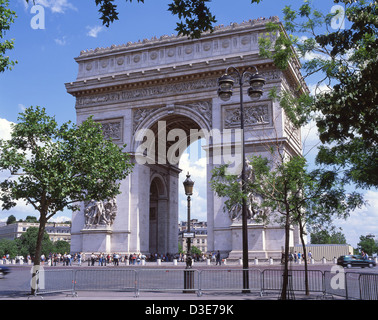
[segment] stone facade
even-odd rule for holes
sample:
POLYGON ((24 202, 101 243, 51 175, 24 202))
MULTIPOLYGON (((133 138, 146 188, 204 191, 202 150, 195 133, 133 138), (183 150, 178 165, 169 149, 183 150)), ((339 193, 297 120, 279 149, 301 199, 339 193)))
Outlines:
MULTIPOLYGON (((299 62, 294 59, 286 72, 276 69, 271 60, 259 58, 258 37, 266 35, 265 22, 278 19, 274 17, 266 20, 259 19, 217 28, 213 33, 204 33, 201 39, 191 40, 184 37, 165 36, 122 45, 83 51, 76 59, 79 69, 76 81, 65 84, 67 91, 76 98, 77 123, 79 124, 90 115, 103 124, 104 134, 118 144, 126 144, 126 151, 132 155, 136 163, 134 170, 121 184, 122 194, 117 197, 117 213, 113 225, 101 225, 85 228, 84 205, 82 211, 73 214, 71 237, 72 251, 94 252, 145 253, 176 253, 178 244, 177 226, 178 218, 178 188, 183 186, 177 179, 180 172, 178 160, 181 152, 191 140, 203 132, 222 132, 226 129, 237 129, 240 124, 239 103, 238 93, 227 104, 217 97, 217 80, 225 71, 226 67, 231 65, 241 68, 255 65, 266 80, 263 97, 256 103, 245 97, 245 125, 246 153, 268 155, 266 146, 279 141, 289 154, 301 154, 301 133, 293 130, 278 103, 268 98, 268 92, 272 87, 291 89, 300 81, 299 62), (187 137, 186 144, 177 147, 175 137, 168 136, 173 130, 187 137), (144 139, 151 133, 154 137, 147 146, 144 139), (175 146, 178 152, 168 153, 175 146)), ((241 257, 241 221, 232 221, 223 210, 223 203, 207 185, 208 251, 220 250, 231 257, 241 257)), ((263 226, 250 221, 248 229, 250 257, 264 258, 274 255, 278 257, 284 244, 284 230, 276 226, 263 226)), ((217 148, 216 136, 212 136, 207 142, 207 176, 209 181, 213 167, 220 164, 213 158, 217 148)))

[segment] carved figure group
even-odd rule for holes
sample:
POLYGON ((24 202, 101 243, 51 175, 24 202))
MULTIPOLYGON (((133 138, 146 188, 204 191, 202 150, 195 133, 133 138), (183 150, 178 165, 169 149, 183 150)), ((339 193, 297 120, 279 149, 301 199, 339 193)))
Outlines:
MULTIPOLYGON (((261 205, 263 201, 263 197, 261 195, 251 192, 248 195, 246 203, 247 219, 252 219, 257 216, 265 215, 269 213, 269 208, 262 208, 261 205)), ((239 203, 235 203, 229 210, 229 216, 232 221, 239 220, 242 218, 242 205, 239 203)), ((246 182, 253 181, 253 170, 252 165, 248 164, 248 160, 246 160, 245 177, 246 182)), ((238 180, 241 186, 242 181, 241 175, 239 175, 238 180)))
POLYGON ((104 225, 111 226, 115 219, 117 211, 117 206, 115 198, 105 201, 101 201, 103 200, 98 201, 92 200, 85 204, 84 217, 85 215, 85 226, 88 227, 100 225, 104 225))

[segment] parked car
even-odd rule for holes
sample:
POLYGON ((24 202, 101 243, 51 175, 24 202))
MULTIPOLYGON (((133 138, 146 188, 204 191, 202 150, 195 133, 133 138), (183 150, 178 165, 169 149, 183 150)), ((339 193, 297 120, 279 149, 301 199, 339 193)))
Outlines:
POLYGON ((4 266, 0 266, 0 279, 4 278, 5 275, 9 273, 10 273, 10 269, 9 268, 4 266))
POLYGON ((368 259, 364 259, 361 255, 343 255, 345 256, 340 256, 337 260, 337 265, 338 265, 349 268, 354 267, 360 267, 364 268, 365 267, 369 267, 371 268, 376 266, 376 262, 373 260, 368 259))

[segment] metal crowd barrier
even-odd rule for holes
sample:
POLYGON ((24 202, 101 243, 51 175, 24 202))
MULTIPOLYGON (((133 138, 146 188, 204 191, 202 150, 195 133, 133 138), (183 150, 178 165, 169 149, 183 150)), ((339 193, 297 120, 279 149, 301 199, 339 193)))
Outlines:
POLYGON ((325 295, 337 296, 342 297, 348 300, 378 300, 377 294, 378 284, 378 275, 374 274, 370 277, 367 276, 371 274, 362 274, 355 272, 344 272, 342 268, 340 273, 336 274, 335 272, 328 271, 324 271, 325 295))
MULTIPOLYGON (((67 293, 76 296, 78 291, 124 291, 133 292, 136 298, 141 291, 178 291, 184 293, 196 293, 200 297, 204 291, 211 292, 243 292, 243 269, 205 269, 201 270, 191 269, 152 269, 146 268, 140 269, 116 268, 114 269, 77 269, 41 270, 37 276, 35 296, 53 293, 67 293)), ((308 270, 309 292, 321 292, 325 296, 339 296, 348 299, 378 300, 378 274, 362 274, 355 272, 345 272, 341 269, 338 274, 330 271, 308 270)), ((280 291, 282 287, 283 275, 283 270, 273 269, 266 269, 262 271, 255 269, 249 269, 248 274, 250 292, 258 292, 260 296, 269 291, 280 291)), ((289 270, 289 286, 294 292, 305 291, 305 270, 289 270)))
POLYGON ((137 274, 135 270, 127 269, 108 269, 104 270, 98 269, 91 269, 89 270, 75 270, 74 287, 74 292, 81 291, 129 291, 133 292, 137 295, 136 285, 137 281, 137 274))
MULTIPOLYGON (((267 269, 262 272, 262 293, 269 291, 280 291, 282 287, 283 281, 283 270, 277 270, 267 269)), ((306 292, 305 281, 305 270, 289 270, 288 275, 289 286, 291 290, 295 291, 299 291, 306 292)), ((324 280, 322 271, 316 270, 308 270, 308 287, 310 292, 324 292, 324 280)))
POLYGON ((378 274, 360 274, 359 278, 360 298, 362 300, 378 300, 378 274))
POLYGON ((195 269, 139 269, 137 272, 136 291, 139 293, 141 291, 181 291, 184 293, 191 293, 198 292, 199 284, 199 271, 195 269))
POLYGON ((62 270, 47 270, 40 269, 36 276, 35 281, 31 280, 31 285, 35 290, 35 295, 40 295, 65 292, 73 294, 75 293, 74 286, 75 273, 76 271, 72 269, 62 270))
MULTIPOLYGON (((198 295, 201 296, 203 291, 220 291, 224 292, 235 291, 241 292, 244 289, 243 284, 243 269, 231 269, 227 270, 223 269, 205 269, 200 271, 199 276, 200 277, 199 284, 198 295)), ((248 269, 248 275, 249 291, 258 292, 261 297, 262 293, 261 271, 254 269, 248 269)))

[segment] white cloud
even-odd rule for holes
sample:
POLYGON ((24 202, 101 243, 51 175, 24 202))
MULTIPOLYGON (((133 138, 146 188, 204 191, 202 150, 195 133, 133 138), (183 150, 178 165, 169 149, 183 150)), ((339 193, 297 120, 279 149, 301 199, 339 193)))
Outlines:
POLYGON ((360 209, 356 209, 350 216, 347 220, 340 220, 336 221, 336 225, 342 228, 342 232, 345 236, 348 242, 354 247, 356 247, 358 242, 361 235, 365 236, 369 234, 373 234, 378 238, 378 190, 369 190, 365 193, 364 198, 368 201, 368 205, 360 209))
POLYGON ((57 45, 64 46, 67 44, 67 40, 66 42, 67 37, 65 36, 64 36, 60 39, 58 38, 54 39, 54 40, 57 45))
POLYGON ((100 32, 104 30, 104 27, 102 26, 94 26, 92 27, 88 26, 86 27, 89 31, 87 32, 87 36, 88 36, 96 38, 100 32))
MULTIPOLYGON (((8 211, 1 211, 0 212, 0 221, 6 221, 8 216, 13 215, 18 219, 26 217, 28 215, 32 215, 36 216, 38 212, 37 213, 32 205, 27 205, 26 201, 20 200, 15 202, 18 204, 13 208, 8 211)), ((11 128, 12 122, 5 119, 0 118, 0 139, 7 140, 11 139, 11 133, 12 129, 11 128)), ((0 182, 10 177, 10 171, 0 171, 0 182)), ((21 104, 19 104, 19 109, 25 107, 21 104)), ((2 206, 2 201, 0 201, 0 210, 1 210, 2 206)))
POLYGON ((11 137, 11 133, 12 129, 11 128, 12 122, 8 121, 8 120, 0 118, 0 139, 7 140, 9 140, 11 137))
POLYGON ((187 221, 187 198, 184 192, 183 182, 186 178, 187 173, 191 174, 191 179, 195 182, 193 192, 191 199, 191 218, 199 219, 201 221, 207 221, 207 182, 206 165, 207 161, 205 157, 198 158, 197 147, 195 143, 191 145, 190 153, 187 152, 182 155, 180 159, 179 167, 182 171, 179 176, 179 217, 180 221, 187 221))
POLYGON ((333 90, 332 87, 329 86, 323 83, 321 84, 312 84, 308 85, 308 87, 310 91, 311 95, 315 96, 316 95, 332 91, 333 90))

